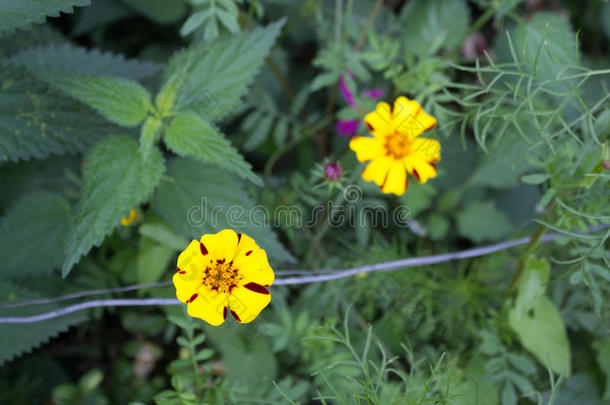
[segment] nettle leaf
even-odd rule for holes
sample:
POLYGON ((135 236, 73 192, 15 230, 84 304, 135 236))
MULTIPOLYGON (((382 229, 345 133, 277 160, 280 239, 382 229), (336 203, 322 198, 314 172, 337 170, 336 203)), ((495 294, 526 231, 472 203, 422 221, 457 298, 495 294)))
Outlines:
POLYGON ((70 75, 44 75, 46 80, 55 88, 62 91, 94 109, 109 120, 124 127, 134 127, 140 124, 145 118, 152 106, 150 93, 144 87, 134 81, 117 77, 70 75))
POLYGON ((470 239, 476 243, 483 242, 489 240, 496 240, 505 236, 511 231, 511 225, 507 217, 502 211, 498 210, 492 202, 475 202, 470 204, 463 210, 457 214, 457 225, 459 234, 470 239))
POLYGON ((247 88, 257 74, 284 24, 283 19, 264 28, 258 28, 235 35, 222 38, 213 42, 197 45, 178 53, 172 58, 164 75, 164 87, 161 93, 168 92, 174 93, 171 99, 175 101, 174 108, 184 111, 193 110, 209 121, 214 121, 224 117, 246 92, 247 88))
POLYGON ((205 163, 211 163, 235 173, 241 177, 248 179, 258 185, 263 185, 262 180, 252 172, 251 166, 218 130, 194 113, 182 113, 173 119, 164 136, 164 140, 169 149, 180 155, 193 157, 205 163))
POLYGON ((60 154, 82 152, 106 135, 116 132, 118 128, 86 106, 51 88, 46 84, 29 76, 24 69, 3 65, 0 74, 0 160, 14 160, 46 157, 52 154, 60 154))
MULTIPOLYGON (((82 313, 73 313, 53 319, 33 323, 21 324, 0 324, 0 365, 34 349, 45 343, 70 327, 88 318, 82 313)), ((42 296, 25 289, 5 280, 0 280, 0 302, 15 301, 30 299, 42 298, 42 296)), ((45 305, 35 305, 13 308, 1 308, 0 316, 5 317, 16 316, 21 317, 34 315, 60 308, 57 304, 49 304, 45 305)))
POLYGON ((261 210, 255 209, 255 205, 246 192, 240 187, 237 179, 223 170, 189 159, 177 158, 170 164, 168 178, 162 182, 154 197, 153 208, 156 213, 174 228, 176 232, 186 237, 199 239, 203 233, 214 233, 227 228, 231 228, 238 232, 242 232, 254 238, 258 244, 266 250, 269 256, 279 261, 293 261, 292 256, 279 242, 275 234, 265 222, 261 210))
POLYGON ((75 6, 88 6, 92 0, 47 0, 43 1, 37 0, 19 0, 17 1, 4 1, 0 2, 0 36, 7 33, 11 33, 17 28, 22 29, 26 29, 30 27, 32 23, 43 23, 47 17, 58 17, 61 12, 68 13, 72 13, 75 6))
POLYGON ((140 61, 136 59, 126 59, 122 55, 105 52, 96 49, 90 50, 70 44, 40 46, 23 50, 9 59, 8 63, 24 67, 34 74, 41 73, 75 74, 97 76, 116 76, 136 80, 140 80, 153 77, 160 72, 161 66, 155 63, 140 61))
POLYGON ((107 235, 111 233, 120 223, 121 218, 127 215, 130 209, 136 207, 146 201, 160 181, 165 169, 163 156, 156 147, 151 150, 147 159, 143 159, 138 151, 138 143, 128 136, 112 136, 103 140, 88 154, 83 170, 83 186, 74 221, 65 251, 67 255, 63 267, 63 276, 67 275, 75 263, 94 246, 99 246, 107 235))
POLYGON ((465 0, 416 0, 408 2, 401 12, 400 22, 404 28, 403 41, 408 51, 414 53, 435 51, 441 47, 454 48, 460 45, 466 36, 469 24, 469 8, 465 0))
POLYGON ((548 366, 556 373, 570 374, 571 365, 571 353, 565 325, 556 307, 547 297, 541 296, 536 301, 531 311, 520 316, 514 308, 509 313, 509 324, 519 338, 523 346, 533 354, 544 367, 548 366))
POLYGON ((59 194, 48 192, 34 192, 21 197, 12 207, 0 221, 0 272, 7 278, 22 278, 43 273, 47 273, 60 266, 63 262, 63 250, 69 230, 69 222, 71 210, 70 204, 59 194))

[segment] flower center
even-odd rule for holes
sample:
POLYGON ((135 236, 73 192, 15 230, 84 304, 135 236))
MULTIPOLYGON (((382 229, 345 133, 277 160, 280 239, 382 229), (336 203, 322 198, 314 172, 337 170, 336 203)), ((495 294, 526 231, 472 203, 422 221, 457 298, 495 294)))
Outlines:
POLYGON ((392 155, 397 159, 399 159, 405 156, 410 153, 411 147, 411 143, 405 135, 397 133, 395 133, 386 137, 386 142, 385 147, 388 153, 392 155))
POLYGON ((224 259, 221 260, 216 260, 216 264, 211 262, 205 269, 202 284, 219 293, 230 293, 233 288, 237 286, 238 282, 243 278, 239 273, 238 269, 233 268, 233 262, 225 263, 224 259))

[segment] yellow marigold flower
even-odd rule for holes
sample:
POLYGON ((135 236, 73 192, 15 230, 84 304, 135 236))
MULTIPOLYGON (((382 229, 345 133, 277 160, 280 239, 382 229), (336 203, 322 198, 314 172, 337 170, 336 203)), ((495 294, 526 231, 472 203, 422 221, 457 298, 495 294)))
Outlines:
POLYGON ((274 282, 274 273, 268 262, 266 252, 256 244, 254 240, 245 234, 237 233, 230 229, 226 229, 215 234, 204 234, 199 241, 193 240, 178 258, 177 271, 173 278, 178 300, 187 304, 187 311, 190 316, 202 319, 212 325, 218 326, 226 320, 228 312, 240 323, 250 323, 269 303, 271 299, 270 293, 267 288, 274 282))
POLYGON ((135 222, 138 218, 138 214, 136 210, 134 209, 130 209, 129 216, 127 217, 123 217, 121 220, 121 225, 124 226, 129 226, 135 222))
POLYGON ((408 186, 407 172, 423 184, 437 175, 435 163, 440 161, 440 143, 436 140, 418 137, 423 133, 436 125, 436 119, 425 113, 418 102, 402 96, 396 99, 393 110, 386 102, 378 103, 375 111, 368 113, 365 117, 365 122, 373 137, 363 137, 357 136, 351 139, 350 148, 355 151, 359 161, 369 163, 361 175, 365 181, 374 181, 384 193, 404 194, 408 186))

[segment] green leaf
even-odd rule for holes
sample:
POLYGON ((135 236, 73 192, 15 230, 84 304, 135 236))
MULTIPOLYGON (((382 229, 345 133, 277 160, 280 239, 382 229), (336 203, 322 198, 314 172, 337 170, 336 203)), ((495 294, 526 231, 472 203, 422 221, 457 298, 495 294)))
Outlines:
POLYGON ((194 113, 187 112, 179 115, 173 119, 164 136, 164 140, 169 149, 180 155, 193 157, 205 163, 210 163, 235 173, 241 177, 249 180, 258 185, 263 185, 262 180, 253 173, 250 165, 218 130, 194 113))
POLYGON ((168 179, 164 180, 154 196, 153 208, 156 213, 174 228, 176 232, 186 237, 199 239, 204 233, 214 233, 227 228, 231 228, 238 232, 242 232, 254 238, 257 243, 266 250, 269 256, 279 261, 293 261, 292 257, 279 242, 275 234, 263 221, 260 210, 255 209, 255 204, 243 190, 236 178, 224 171, 189 159, 179 158, 171 162, 168 173, 168 179))
POLYGON ((571 352, 564 322, 553 303, 546 296, 541 296, 536 301, 531 312, 519 316, 514 308, 509 313, 509 324, 519 338, 523 346, 533 354, 544 367, 550 366, 552 372, 570 375, 571 352))
POLYGON ((260 69, 283 25, 285 20, 281 20, 264 28, 259 28, 236 35, 225 37, 210 43, 196 45, 184 51, 177 53, 171 60, 164 75, 164 84, 176 82, 176 108, 183 111, 188 110, 193 110, 209 121, 215 121, 228 114, 230 110, 246 92, 248 86, 260 69))
POLYGON ((40 46, 26 49, 9 59, 8 63, 26 68, 33 74, 46 74, 50 73, 86 75, 91 76, 114 76, 138 80, 151 78, 158 74, 161 68, 160 64, 140 61, 136 59, 126 59, 121 55, 101 51, 97 49, 90 50, 82 47, 78 47, 71 44, 40 46))
POLYGON ((401 13, 400 21, 403 28, 403 43, 411 53, 429 52, 438 49, 439 44, 447 48, 454 48, 460 45, 465 38, 469 24, 469 8, 465 1, 461 0, 415 0, 407 3, 401 13))
POLYGON ((463 210, 457 214, 457 223, 458 231, 460 235, 468 238, 477 243, 489 240, 496 240, 507 235, 511 230, 511 225, 507 217, 503 212, 498 210, 492 202, 475 202, 470 204, 463 210))
POLYGON ((0 254, 1 272, 5 278, 22 278, 32 275, 47 273, 60 266, 63 262, 63 250, 69 231, 69 218, 71 210, 70 204, 61 196, 55 193, 45 192, 35 192, 26 195, 19 199, 0 221, 0 254))
POLYGON ((531 174, 525 175, 521 177, 521 181, 527 184, 537 185, 543 183, 549 179, 549 175, 540 173, 535 173, 531 174))
MULTIPOLYGON (((17 324, 0 324, 0 365, 34 349, 45 343, 53 337, 66 330, 71 326, 87 319, 83 312, 71 314, 48 320, 33 323, 17 324)), ((0 302, 15 301, 42 298, 42 296, 5 280, 0 280, 0 302)), ((35 305, 22 307, 1 309, 0 316, 5 317, 15 316, 19 317, 35 315, 59 308, 58 304, 49 304, 47 305, 35 305)))
POLYGON ((104 136, 116 132, 118 128, 87 107, 67 96, 51 88, 46 84, 27 75, 24 69, 2 65, 0 71, 0 160, 14 160, 46 157, 52 154, 60 154, 82 152, 104 136))
POLYGON ((165 170, 163 156, 157 148, 153 149, 146 161, 139 155, 137 142, 128 136, 112 136, 101 142, 87 156, 83 171, 83 186, 74 221, 65 251, 67 256, 64 262, 62 274, 67 275, 75 263, 94 246, 99 246, 106 236, 118 226, 122 217, 126 216, 130 209, 138 206, 146 200, 160 181, 165 170))
POLYGON ((170 247, 159 244, 152 240, 142 236, 140 240, 139 250, 137 260, 137 283, 147 283, 159 281, 163 273, 167 269, 171 259, 175 256, 175 251, 170 247))
POLYGON ((154 222, 149 221, 139 226, 139 234, 155 241, 164 246, 169 247, 176 251, 184 250, 188 244, 187 240, 177 235, 162 221, 159 220, 154 222))
POLYGON ((524 270, 520 279, 517 298, 515 304, 515 312, 518 317, 524 316, 528 311, 532 309, 539 297, 544 296, 550 275, 550 265, 546 259, 538 259, 534 256, 529 256, 525 263, 524 270))
POLYGON ((47 17, 58 17, 61 12, 68 13, 72 13, 75 6, 86 6, 90 4, 92 0, 47 0, 43 1, 35 0, 20 0, 16 1, 4 1, 0 2, 0 36, 13 32, 15 28, 24 29, 28 29, 32 23, 43 23, 47 17))
POLYGON ((152 106, 151 97, 148 91, 138 83, 132 80, 115 77, 72 75, 45 74, 41 76, 55 88, 62 91, 96 110, 107 119, 124 127, 134 127, 140 124, 145 118, 152 106))

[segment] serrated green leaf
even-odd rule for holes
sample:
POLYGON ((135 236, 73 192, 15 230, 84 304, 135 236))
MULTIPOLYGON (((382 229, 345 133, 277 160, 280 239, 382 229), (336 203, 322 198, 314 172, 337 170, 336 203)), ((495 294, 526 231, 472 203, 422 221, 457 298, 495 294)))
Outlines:
POLYGON ((63 248, 68 235, 71 209, 70 204, 59 194, 41 191, 28 194, 19 199, 0 221, 0 272, 6 278, 22 278, 49 272, 63 264, 63 248))
POLYGON ((160 181, 165 169, 163 155, 155 147, 145 161, 138 152, 138 143, 128 136, 112 136, 102 141, 88 154, 83 170, 83 186, 74 221, 65 251, 67 256, 64 262, 62 274, 67 275, 75 263, 94 246, 98 246, 120 223, 120 219, 126 215, 130 209, 138 206, 146 200, 160 181))
POLYGON ((90 4, 92 0, 47 0, 43 1, 35 0, 20 0, 16 1, 4 1, 0 2, 0 36, 13 32, 16 28, 21 29, 27 29, 34 23, 43 23, 47 17, 58 17, 60 12, 67 13, 72 13, 75 6, 86 6, 90 4))
POLYGON ((511 225, 507 217, 503 212, 498 210, 492 202, 474 202, 457 214, 457 223, 458 231, 460 235, 468 238, 477 243, 483 242, 489 240, 496 240, 508 234, 511 230, 511 225))
POLYGON ((228 114, 230 110, 246 92, 248 86, 260 69, 283 25, 284 19, 263 28, 256 29, 220 39, 211 43, 198 44, 184 51, 177 53, 171 60, 164 75, 164 82, 167 83, 175 80, 180 84, 176 86, 176 106, 180 111, 193 110, 209 121, 215 121, 228 114))
POLYGON ((556 373, 570 374, 571 353, 566 331, 565 325, 559 313, 553 303, 546 296, 541 296, 536 301, 532 309, 532 313, 526 313, 519 317, 515 308, 509 312, 509 324, 514 331, 525 348, 535 355, 539 362, 545 367, 549 366, 556 373))
POLYGON ((404 30, 403 41, 408 51, 414 53, 427 52, 442 45, 448 48, 455 48, 461 44, 467 33, 469 22, 469 8, 466 2, 462 0, 415 0, 407 3, 401 13, 400 21, 404 30))
POLYGON ((52 154, 62 155, 68 153, 82 152, 97 141, 110 133, 116 133, 118 128, 84 105, 51 88, 46 84, 29 76, 24 69, 3 65, 0 74, 0 160, 14 160, 46 157, 52 154))
POLYGON ((205 163, 211 163, 234 173, 259 185, 263 184, 261 179, 253 173, 250 165, 218 130, 194 113, 187 112, 176 116, 172 121, 164 136, 164 140, 169 149, 180 155, 193 157, 205 163))
MULTIPOLYGON (((81 312, 67 315, 53 319, 33 323, 21 324, 0 324, 0 365, 34 349, 45 343, 50 339, 72 326, 87 319, 86 315, 81 312)), ((0 302, 15 301, 43 298, 39 295, 5 280, 0 280, 0 302)), ((0 317, 19 317, 35 315, 59 308, 57 304, 49 304, 11 308, 0 309, 0 317)))
POLYGON ((134 127, 140 124, 145 118, 152 105, 150 93, 137 82, 127 79, 116 77, 72 75, 45 74, 41 76, 53 87, 71 96, 94 109, 109 120, 124 127, 134 127))
POLYGON ((140 61, 136 59, 126 59, 122 55, 105 52, 95 49, 91 50, 69 44, 40 46, 23 50, 9 59, 8 63, 26 68, 34 74, 41 73, 73 74, 93 76, 114 76, 138 80, 150 78, 159 73, 161 66, 155 63, 140 61))
POLYGON ((179 158, 171 162, 168 173, 168 179, 164 180, 154 196, 153 208, 156 213, 174 228, 176 232, 189 238, 199 239, 204 233, 215 233, 228 227, 253 237, 257 243, 266 250, 269 256, 279 261, 293 261, 292 256, 283 247, 272 230, 263 223, 260 210, 254 210, 254 203, 242 189, 237 179, 224 171, 189 159, 179 158))

